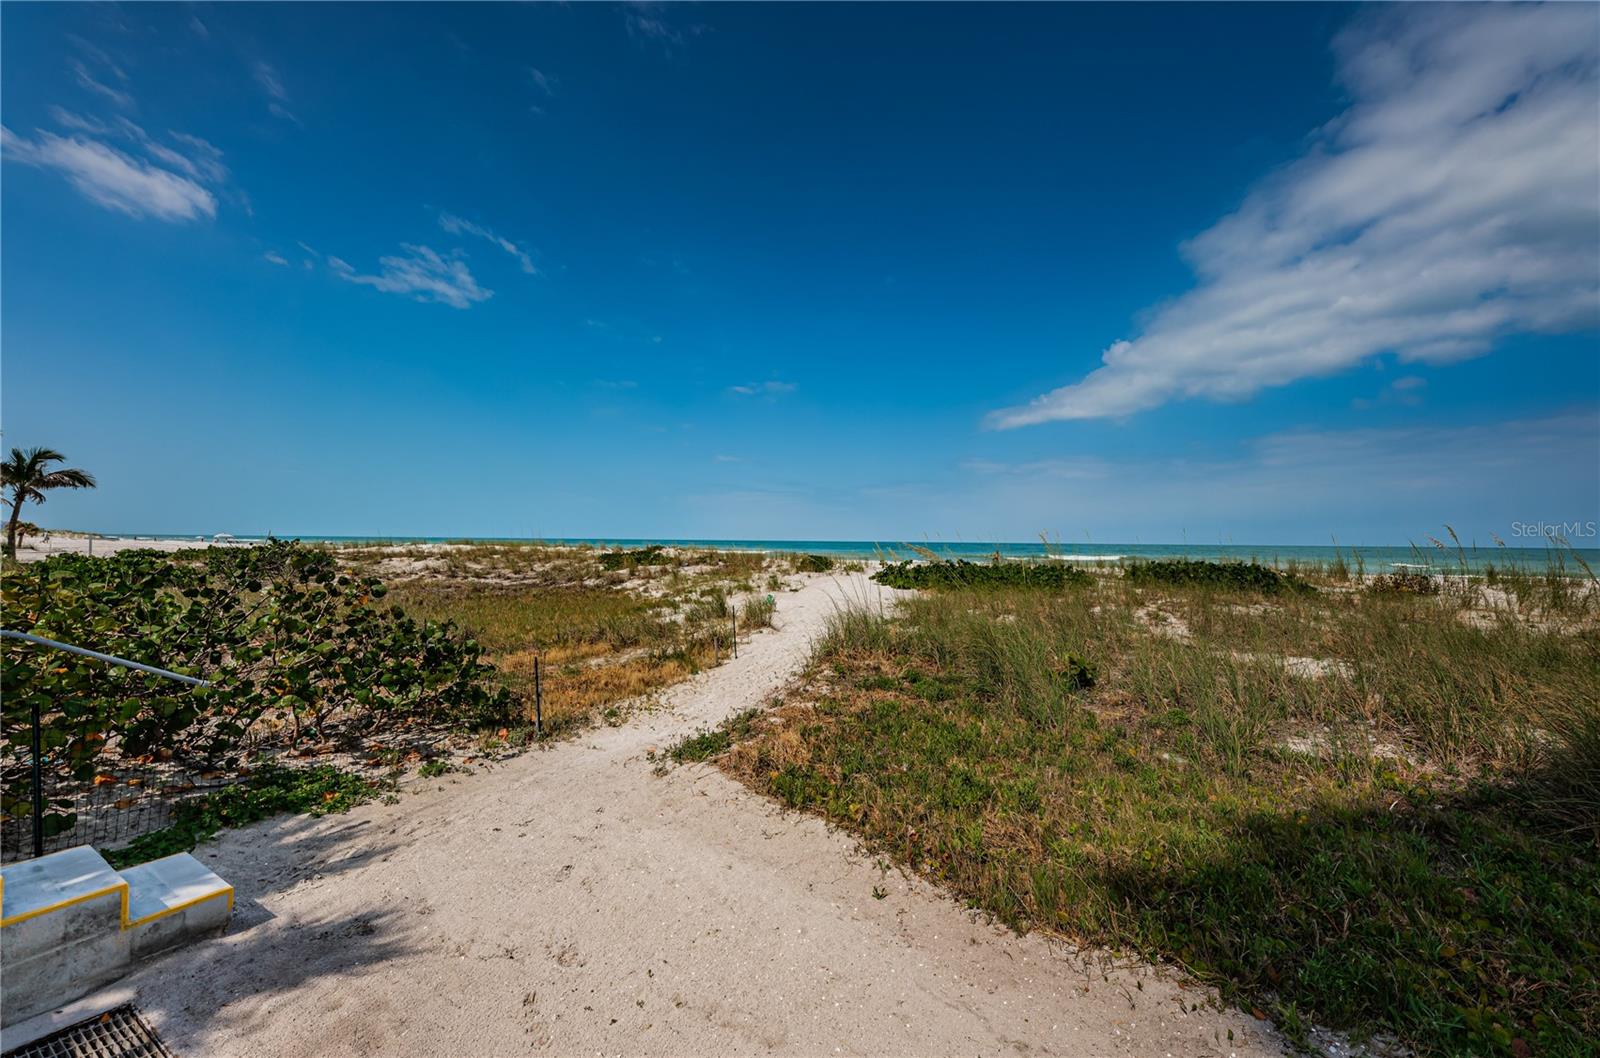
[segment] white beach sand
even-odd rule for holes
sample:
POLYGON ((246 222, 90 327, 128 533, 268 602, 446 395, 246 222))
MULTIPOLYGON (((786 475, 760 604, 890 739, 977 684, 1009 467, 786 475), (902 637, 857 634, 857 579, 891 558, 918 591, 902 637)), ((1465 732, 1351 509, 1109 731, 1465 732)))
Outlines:
MULTIPOLYGON (((72 553, 104 556, 127 550, 145 549, 167 553, 197 548, 216 546, 211 537, 190 539, 160 539, 133 537, 91 537, 86 534, 49 533, 26 538, 18 548, 17 559, 24 562, 38 561, 56 554, 72 553)), ((234 541, 226 546, 248 546, 248 541, 234 541)))

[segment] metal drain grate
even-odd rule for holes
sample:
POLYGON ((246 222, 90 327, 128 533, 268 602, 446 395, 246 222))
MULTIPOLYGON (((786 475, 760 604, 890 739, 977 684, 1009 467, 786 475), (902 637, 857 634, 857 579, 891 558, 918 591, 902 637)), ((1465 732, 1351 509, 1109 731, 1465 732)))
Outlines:
POLYGON ((140 1016, 130 1003, 5 1053, 1 1058, 174 1058, 173 1054, 140 1016))

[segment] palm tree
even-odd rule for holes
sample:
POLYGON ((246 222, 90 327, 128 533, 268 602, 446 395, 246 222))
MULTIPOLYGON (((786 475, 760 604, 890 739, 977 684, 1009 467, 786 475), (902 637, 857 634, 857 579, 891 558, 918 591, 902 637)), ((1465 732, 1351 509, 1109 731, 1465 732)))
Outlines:
POLYGON ((0 489, 10 490, 11 513, 6 526, 4 553, 14 559, 22 507, 29 499, 43 504, 46 490, 60 488, 93 488, 97 484, 90 474, 80 469, 72 468, 48 470, 48 464, 63 462, 66 457, 57 451, 45 448, 20 449, 13 447, 9 457, 0 467, 0 489))

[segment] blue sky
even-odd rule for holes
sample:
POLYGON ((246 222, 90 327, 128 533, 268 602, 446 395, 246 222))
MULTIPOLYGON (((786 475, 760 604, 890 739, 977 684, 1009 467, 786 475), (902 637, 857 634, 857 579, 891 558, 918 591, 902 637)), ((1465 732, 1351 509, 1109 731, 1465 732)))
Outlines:
POLYGON ((3 19, 3 392, 4 443, 58 447, 101 479, 94 493, 56 495, 35 515, 42 525, 148 532, 877 539, 1028 539, 1040 532, 1098 542, 1402 543, 1450 524, 1482 542, 1520 522, 1600 518, 1600 9, 1292 6, 641 5, 4 5, 3 19))

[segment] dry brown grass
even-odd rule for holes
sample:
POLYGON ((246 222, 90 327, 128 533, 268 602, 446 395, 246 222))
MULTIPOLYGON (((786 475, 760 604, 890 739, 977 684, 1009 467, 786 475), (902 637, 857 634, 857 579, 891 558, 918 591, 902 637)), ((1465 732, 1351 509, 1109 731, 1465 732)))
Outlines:
MULTIPOLYGON (((733 597, 754 591, 754 581, 765 571, 782 572, 787 566, 755 553, 674 552, 664 562, 603 570, 594 549, 519 545, 430 545, 393 548, 371 547, 340 549, 341 560, 365 568, 406 571, 389 595, 390 600, 416 616, 457 621, 483 643, 506 684, 518 698, 527 723, 534 718, 534 659, 539 659, 543 691, 542 715, 547 736, 570 732, 598 719, 617 722, 628 702, 645 699, 728 656, 733 597)), ((749 619, 741 621, 741 637, 772 622, 762 594, 743 596, 739 605, 749 607, 749 619)))

